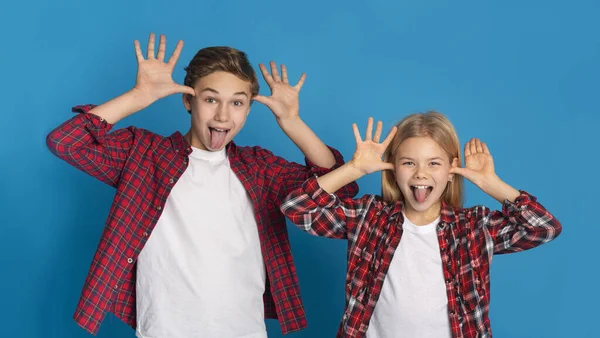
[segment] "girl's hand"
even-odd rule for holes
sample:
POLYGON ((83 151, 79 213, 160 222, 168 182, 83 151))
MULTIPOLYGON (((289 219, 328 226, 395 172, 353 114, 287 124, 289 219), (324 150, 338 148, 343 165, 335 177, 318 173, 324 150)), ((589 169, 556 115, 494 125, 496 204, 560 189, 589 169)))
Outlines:
POLYGON ((362 139, 360 133, 356 124, 353 124, 353 128, 356 141, 356 150, 352 159, 349 163, 355 168, 366 174, 382 170, 393 170, 395 165, 383 161, 382 156, 396 134, 397 128, 394 126, 383 142, 379 143, 382 131, 382 121, 378 121, 375 134, 372 138, 373 118, 368 118, 368 123, 364 142, 362 139))
POLYGON ((487 182, 494 181, 497 177, 494 168, 493 159, 485 143, 480 141, 479 139, 474 138, 467 142, 464 149, 465 161, 465 167, 463 168, 455 166, 451 168, 450 173, 458 174, 464 177, 481 188, 487 182))

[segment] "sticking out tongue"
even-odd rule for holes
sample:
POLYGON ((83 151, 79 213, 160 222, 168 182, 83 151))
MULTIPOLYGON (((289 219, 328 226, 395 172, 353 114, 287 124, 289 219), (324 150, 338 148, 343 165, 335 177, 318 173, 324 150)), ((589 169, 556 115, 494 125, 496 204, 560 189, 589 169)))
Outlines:
POLYGON ((226 137, 227 131, 219 131, 213 128, 208 128, 210 129, 211 137, 211 148, 214 149, 219 149, 223 146, 226 137))
POLYGON ((420 189, 415 187, 414 189, 413 187, 413 194, 418 203, 422 203, 426 200, 430 193, 432 188, 430 188, 420 189))

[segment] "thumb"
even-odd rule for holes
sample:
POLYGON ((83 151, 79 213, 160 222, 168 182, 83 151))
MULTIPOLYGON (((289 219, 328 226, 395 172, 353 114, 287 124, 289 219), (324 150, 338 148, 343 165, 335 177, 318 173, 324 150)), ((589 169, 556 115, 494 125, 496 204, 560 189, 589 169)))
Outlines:
POLYGON ((177 92, 183 93, 184 94, 188 94, 192 96, 195 96, 195 90, 191 87, 182 85, 178 85, 177 89, 176 87, 177 92))
POLYGON ((272 100, 268 97, 263 96, 263 95, 258 94, 252 99, 254 100, 268 106, 271 101, 272 100))
POLYGON ((395 169, 393 164, 391 163, 386 162, 382 162, 382 165, 381 170, 393 170, 395 169))
POLYGON ((459 167, 451 167, 449 171, 449 173, 453 174, 457 174, 463 176, 468 175, 468 169, 459 167))

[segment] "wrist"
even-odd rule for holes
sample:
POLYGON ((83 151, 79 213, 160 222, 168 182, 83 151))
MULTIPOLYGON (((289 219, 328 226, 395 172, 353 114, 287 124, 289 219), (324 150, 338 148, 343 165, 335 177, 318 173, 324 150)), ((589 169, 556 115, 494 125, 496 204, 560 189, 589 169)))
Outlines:
POLYGON ((486 176, 482 178, 480 182, 478 182, 478 184, 479 188, 485 192, 492 190, 496 187, 498 187, 502 186, 503 182, 496 174, 486 176))
POLYGON ((140 110, 145 108, 149 106, 158 100, 147 92, 141 89, 134 87, 125 94, 127 96, 131 98, 131 102, 138 106, 140 110))
POLYGON ((303 123, 303 122, 298 114, 293 115, 285 117, 276 117, 276 120, 280 127, 284 130, 294 128, 303 123))
POLYGON ((356 180, 367 174, 367 173, 358 166, 354 160, 351 160, 342 166, 347 168, 347 172, 349 177, 352 178, 352 181, 356 180))

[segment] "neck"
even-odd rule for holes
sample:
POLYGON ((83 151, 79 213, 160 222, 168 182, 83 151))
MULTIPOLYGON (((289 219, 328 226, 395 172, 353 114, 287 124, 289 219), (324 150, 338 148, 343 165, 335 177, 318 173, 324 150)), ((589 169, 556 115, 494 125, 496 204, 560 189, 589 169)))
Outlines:
POLYGON ((184 138, 190 146, 200 149, 205 150, 207 150, 203 144, 196 138, 194 136, 191 129, 184 135, 184 138))
POLYGON ((438 201, 426 210, 422 211, 415 210, 409 203, 405 203, 403 212, 406 217, 415 225, 425 225, 429 224, 439 217, 441 212, 441 203, 442 202, 438 201))

